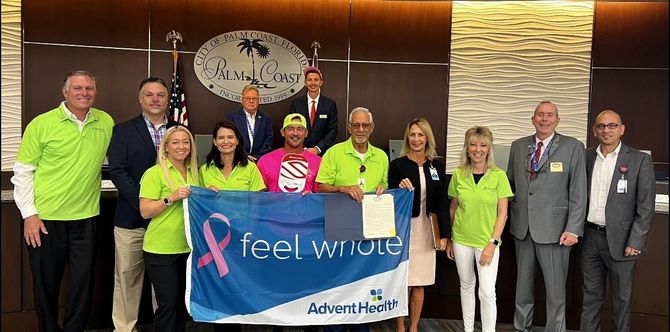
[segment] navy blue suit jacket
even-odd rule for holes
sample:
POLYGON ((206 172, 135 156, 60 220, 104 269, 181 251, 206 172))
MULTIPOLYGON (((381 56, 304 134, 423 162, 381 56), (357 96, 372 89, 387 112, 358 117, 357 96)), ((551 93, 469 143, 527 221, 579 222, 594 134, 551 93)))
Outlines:
POLYGON ((292 101, 290 107, 291 113, 298 113, 302 115, 307 119, 308 133, 304 143, 304 147, 311 147, 318 146, 322 155, 333 145, 337 136, 338 126, 337 107, 335 101, 323 95, 320 95, 316 113, 316 118, 312 127, 309 120, 310 116, 308 106, 308 100, 307 95, 304 95, 292 101))
MULTIPOLYGON (((149 221, 141 217, 139 209, 139 194, 141 177, 147 169, 156 164, 157 153, 143 116, 140 115, 132 119, 115 125, 108 151, 109 174, 111 180, 117 188, 119 196, 116 205, 116 210, 114 218, 114 225, 125 229, 146 228, 149 221)), ((168 128, 177 123, 168 119, 168 128)))
POLYGON ((247 120, 244 109, 239 110, 228 113, 226 117, 229 121, 233 122, 240 132, 241 140, 244 144, 245 151, 250 155, 258 159, 265 154, 272 150, 273 135, 272 128, 272 118, 267 113, 257 110, 255 115, 256 119, 255 122, 253 147, 250 148, 250 142, 248 134, 247 120))

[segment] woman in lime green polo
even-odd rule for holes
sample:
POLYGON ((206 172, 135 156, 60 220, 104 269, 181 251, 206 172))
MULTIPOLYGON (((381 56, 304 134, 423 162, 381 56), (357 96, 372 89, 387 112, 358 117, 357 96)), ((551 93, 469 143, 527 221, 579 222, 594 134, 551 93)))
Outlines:
MULTIPOLYGON (((240 144, 240 132, 232 122, 228 121, 223 121, 216 124, 212 133, 212 146, 210 151, 206 157, 206 162, 200 167, 201 182, 204 186, 216 192, 223 190, 252 191, 260 191, 266 189, 262 176, 256 165, 248 160, 247 155, 242 144, 240 144)), ((241 331, 241 325, 235 324, 212 324, 215 331, 241 331)))
POLYGON ((154 329, 161 332, 174 331, 184 331, 184 322, 185 306, 184 302, 186 262, 190 249, 187 243, 185 231, 182 200, 192 194, 189 185, 200 185, 196 158, 191 156, 197 155, 193 137, 186 127, 178 125, 168 128, 160 145, 156 165, 150 168, 144 173, 140 182, 140 212, 143 218, 151 219, 144 236, 143 248, 145 268, 155 290, 158 307, 155 313, 154 329))
POLYGON ((495 287, 498 269, 500 240, 507 218, 508 200, 513 194, 505 172, 495 165, 493 157, 493 134, 487 127, 476 126, 467 130, 461 155, 461 164, 454 172, 448 188, 448 194, 451 198, 450 212, 452 223, 451 241, 447 246, 447 256, 455 261, 460 281, 461 305, 465 331, 474 331, 475 305, 474 289, 478 279, 482 332, 494 331, 497 317, 496 296, 495 287))
POLYGON ((260 191, 266 189, 262 176, 256 165, 248 160, 247 155, 240 141, 240 135, 239 131, 233 123, 229 121, 223 121, 216 124, 213 130, 212 137, 212 146, 210 151, 206 157, 206 163, 201 166, 200 171, 203 186, 215 191, 224 190, 253 191, 260 191))

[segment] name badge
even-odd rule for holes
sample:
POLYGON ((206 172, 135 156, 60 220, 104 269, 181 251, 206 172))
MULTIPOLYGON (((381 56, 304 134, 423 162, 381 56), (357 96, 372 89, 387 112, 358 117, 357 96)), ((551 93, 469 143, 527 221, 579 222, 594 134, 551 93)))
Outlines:
POLYGON ((435 167, 431 165, 429 168, 431 175, 432 180, 437 181, 439 181, 439 176, 437 171, 435 167))
POLYGON ((319 117, 321 119, 327 119, 328 115, 327 117, 327 114, 320 114, 319 117))
POLYGON ((563 170, 562 162, 551 162, 550 165, 550 172, 562 172, 563 170))
POLYGON ((619 179, 617 185, 617 193, 627 193, 627 180, 623 179, 619 179))
POLYGON ((363 177, 359 177, 359 178, 357 183, 359 187, 363 190, 364 193, 366 189, 365 180, 363 177))

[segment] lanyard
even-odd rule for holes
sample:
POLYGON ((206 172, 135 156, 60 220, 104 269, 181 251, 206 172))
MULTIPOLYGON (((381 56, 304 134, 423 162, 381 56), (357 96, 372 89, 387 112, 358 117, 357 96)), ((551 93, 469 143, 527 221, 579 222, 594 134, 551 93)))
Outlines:
POLYGON ((252 126, 248 116, 245 115, 245 118, 247 122, 247 125, 250 143, 249 152, 250 154, 253 146, 254 134, 254 129, 252 126))
MULTIPOLYGON (((546 155, 548 155, 548 152, 551 147, 552 146, 557 134, 554 134, 554 135, 550 141, 545 148, 544 152, 541 155, 537 162, 533 156, 531 156, 531 166, 534 171, 534 172, 538 172, 539 168, 540 160, 546 155)), ((537 142, 535 142, 533 148, 533 155, 534 155, 537 148, 537 142)))

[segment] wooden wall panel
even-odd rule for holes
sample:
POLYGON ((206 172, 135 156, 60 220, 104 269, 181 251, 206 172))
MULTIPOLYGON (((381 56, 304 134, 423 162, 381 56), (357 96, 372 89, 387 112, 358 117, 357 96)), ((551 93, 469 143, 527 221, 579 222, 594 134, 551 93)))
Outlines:
MULTIPOLYGON (((653 218, 653 223, 649 234, 648 243, 645 254, 641 256, 636 267, 633 294, 632 312, 658 316, 663 316, 667 318, 669 314, 669 281, 667 275, 669 269, 668 252, 668 240, 669 224, 668 215, 655 214, 653 218)), ((632 330, 638 330, 633 327, 632 330)))
MULTIPOLYGON (((424 116, 430 121, 436 136, 438 153, 444 154, 446 143, 449 67, 445 65, 428 65, 421 62, 449 64, 452 2, 444 1, 280 0, 270 3, 260 0, 162 0, 118 1, 49 0, 45 1, 23 1, 25 41, 143 49, 131 50, 50 46, 24 44, 24 93, 23 124, 62 101, 60 89, 65 72, 75 69, 88 69, 99 77, 97 106, 107 111, 119 122, 138 115, 137 86, 148 73, 169 80, 172 59, 169 53, 157 51, 171 48, 165 41, 166 32, 175 28, 185 39, 179 50, 194 52, 210 37, 232 30, 263 30, 288 38, 310 56, 309 44, 314 40, 321 42, 320 57, 333 60, 319 63, 326 81, 322 92, 338 102, 340 129, 338 142, 347 136, 345 126, 348 111, 359 105, 371 108, 377 124, 371 143, 388 150, 388 139, 402 138, 405 124, 414 117, 424 116), (369 63, 364 61, 408 62, 404 64, 369 63), (349 44, 353 63, 347 64, 349 44), (150 43, 152 49, 150 62, 147 52, 150 43)), ((593 70, 590 119, 604 107, 611 107, 622 113, 628 126, 624 141, 635 147, 653 146, 655 161, 667 159, 668 123, 668 33, 668 3, 612 3, 599 1, 596 5, 593 51, 593 65, 597 67, 649 67, 661 70, 593 70)), ((209 134, 213 123, 240 106, 215 96, 203 88, 192 71, 193 54, 182 53, 181 60, 188 103, 194 133, 209 134)), ((461 317, 458 278, 454 264, 439 253, 436 284, 427 288, 423 317, 457 319, 461 317)), ((103 226, 90 327, 110 327, 112 244, 110 236, 111 224, 103 226)), ((2 313, 2 329, 36 331, 30 272, 25 247, 18 238, 13 240, 18 247, 12 257, 20 257, 21 285, 15 288, 20 290, 21 312, 2 313)), ((514 309, 515 265, 513 239, 505 232, 497 285, 500 322, 511 323, 514 309)), ((633 321, 638 330, 668 330, 667 298, 652 295, 655 288, 639 287, 633 321)), ((664 269, 646 266, 649 261, 640 261, 638 281, 656 287, 659 282, 647 279, 661 274, 666 282, 661 288, 667 294, 667 219, 665 215, 660 217, 666 229, 656 228, 649 244, 655 249, 646 259, 664 269)), ((570 273, 568 316, 569 327, 574 328, 579 317, 580 301, 579 273, 576 267, 570 273)), ((275 120, 275 147, 280 146, 279 123, 288 110, 289 100, 263 107, 275 120)), ((544 321, 544 291, 538 281, 536 324, 544 321)), ((144 295, 142 322, 151 321, 150 305, 144 295)), ((105 222, 110 222, 113 204, 105 203, 105 222)), ((7 180, 12 173, 2 172, 2 188, 12 188, 7 180)), ((3 308, 15 308, 16 299, 3 299, 3 308)), ((3 291, 6 276, 3 268, 3 291)))
POLYGON ((42 1, 22 1, 23 6, 24 30, 24 40, 31 42, 41 42, 106 46, 130 47, 139 48, 147 47, 149 22, 149 0, 118 0, 114 1, 100 0, 44 0, 42 1))
POLYGON ((428 62, 447 63, 449 53, 451 18, 451 1, 376 1, 354 0, 351 7, 351 59, 357 60, 428 62))
MULTIPOLYGON (((669 118, 668 87, 668 70, 605 69, 593 70, 592 79, 591 105, 589 115, 589 127, 591 127, 598 113, 606 109, 612 109, 621 114, 626 127, 623 141, 628 145, 640 149, 652 150, 652 157, 654 162, 668 163, 668 124, 669 118)), ((592 146, 598 144, 591 131, 588 136, 588 145, 592 146)))
POLYGON ((346 59, 347 54, 349 22, 349 5, 348 1, 332 0, 309 1, 291 0, 280 0, 269 2, 262 0, 176 0, 170 1, 150 0, 152 16, 152 46, 158 48, 172 49, 165 42, 165 35, 171 30, 179 31, 184 37, 183 50, 196 51, 205 42, 216 35, 235 30, 259 30, 273 33, 289 40, 299 47, 306 55, 311 56, 310 44, 315 40, 319 41, 323 48, 319 53, 321 58, 331 58, 346 59))
POLYGON ((118 50, 32 45, 24 45, 25 64, 24 69, 24 82, 28 82, 24 89, 23 129, 36 116, 58 106, 63 99, 61 90, 64 77, 69 71, 81 69, 87 70, 97 77, 97 85, 98 93, 96 102, 93 106, 107 112, 118 122, 136 115, 140 110, 138 95, 139 82, 147 76, 147 56, 145 52, 118 50))
POLYGON ((22 331, 27 332, 34 331, 38 331, 37 324, 37 320, 33 311, 24 311, 22 312, 3 313, 1 319, 1 324, 0 329, 3 331, 22 331))
POLYGON ((595 8, 595 18, 593 36, 593 48, 592 52, 593 66, 600 67, 664 68, 668 68, 668 51, 669 47, 668 22, 668 1, 660 1, 638 2, 637 1, 623 2, 597 1, 595 8))
MULTIPOLYGON (((219 97, 207 90, 198 80, 193 71, 193 54, 180 53, 180 63, 182 70, 182 79, 187 95, 187 107, 189 114, 189 124, 194 134, 210 134, 214 124, 225 119, 227 113, 241 108, 240 104, 219 97)), ((346 106, 347 73, 346 62, 320 62, 320 68, 324 76, 324 84, 322 88, 322 93, 336 101, 338 108, 338 118, 339 122, 338 141, 344 139, 345 125, 347 111, 346 106)), ((273 118, 274 147, 283 146, 283 139, 280 134, 281 123, 290 110, 290 101, 306 93, 304 88, 293 97, 280 102, 260 106, 259 109, 270 114, 273 118)), ((153 52, 151 60, 151 74, 163 78, 170 84, 172 61, 172 54, 164 52, 153 52)))
POLYGON ((439 155, 444 155, 446 132, 446 110, 447 100, 448 66, 414 65, 354 63, 351 66, 350 93, 350 108, 361 106, 368 108, 373 114, 375 125, 375 130, 371 137, 372 144, 388 151, 388 139, 403 139, 406 124, 414 118, 419 117, 425 117, 431 125, 436 141, 436 149, 439 155))
POLYGON ((16 249, 23 245, 22 226, 22 220, 18 208, 12 203, 3 203, 2 206, 0 227, 1 229, 0 233, 2 238, 1 245, 1 252, 0 256, 2 269, 1 288, 1 306, 1 313, 21 311, 21 270, 21 251, 16 249))

